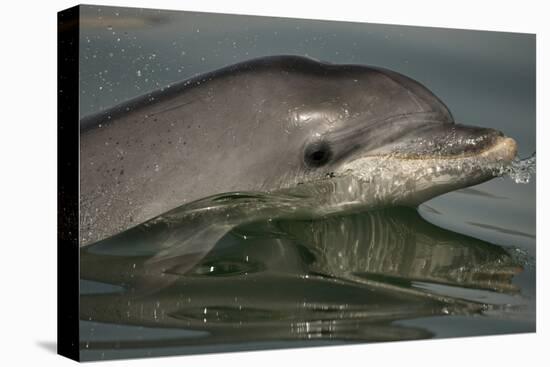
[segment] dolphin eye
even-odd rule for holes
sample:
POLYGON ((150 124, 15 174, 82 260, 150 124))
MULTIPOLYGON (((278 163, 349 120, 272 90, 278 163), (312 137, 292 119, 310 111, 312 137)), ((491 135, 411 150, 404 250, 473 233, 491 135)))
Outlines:
POLYGON ((332 152, 330 147, 328 143, 324 142, 317 142, 313 143, 306 147, 304 159, 306 164, 311 167, 319 167, 324 165, 330 160, 332 156, 332 152))

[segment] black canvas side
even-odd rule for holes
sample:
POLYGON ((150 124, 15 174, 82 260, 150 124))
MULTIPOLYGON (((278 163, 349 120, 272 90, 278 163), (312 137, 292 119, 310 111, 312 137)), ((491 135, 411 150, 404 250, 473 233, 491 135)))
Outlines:
POLYGON ((58 164, 58 244, 57 259, 58 263, 57 286, 57 350, 59 354, 74 360, 79 360, 79 242, 78 236, 79 216, 79 114, 78 97, 79 77, 78 73, 79 37, 79 7, 77 6, 58 13, 58 164))

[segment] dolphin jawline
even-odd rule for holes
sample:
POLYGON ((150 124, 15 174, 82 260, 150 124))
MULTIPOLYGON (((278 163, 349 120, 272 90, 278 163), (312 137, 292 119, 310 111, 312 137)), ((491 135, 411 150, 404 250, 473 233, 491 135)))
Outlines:
POLYGON ((473 153, 466 153, 450 156, 433 154, 419 157, 414 155, 406 156, 402 154, 394 154, 360 157, 344 165, 341 171, 336 173, 336 177, 349 177, 348 181, 341 186, 350 186, 335 190, 342 193, 336 197, 343 202, 358 203, 370 203, 370 207, 379 207, 399 205, 412 206, 417 206, 423 202, 440 195, 458 189, 479 184, 504 174, 506 169, 515 157, 517 153, 517 143, 511 138, 502 136, 497 138, 494 144, 486 148, 473 153))

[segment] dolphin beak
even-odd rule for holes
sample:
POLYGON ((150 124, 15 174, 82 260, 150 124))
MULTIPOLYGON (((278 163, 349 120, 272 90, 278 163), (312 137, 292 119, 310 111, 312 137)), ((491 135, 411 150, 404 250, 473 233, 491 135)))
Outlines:
POLYGON ((503 136, 498 138, 492 147, 485 152, 481 153, 482 157, 484 155, 494 161, 499 162, 510 162, 516 157, 517 153, 517 144, 515 140, 509 137, 503 136))
POLYGON ((373 193, 367 198, 372 202, 378 202, 382 205, 416 205, 431 198, 453 190, 478 184, 503 174, 516 155, 517 145, 514 139, 505 136, 498 130, 454 124, 426 124, 396 137, 379 148, 366 154, 356 156, 342 167, 342 175, 354 176, 359 182, 366 183, 364 190, 372 189, 373 193))
POLYGON ((517 144, 512 138, 504 136, 499 130, 456 124, 436 124, 426 126, 411 132, 400 139, 401 143, 394 145, 390 148, 395 156, 402 159, 436 159, 449 160, 480 157, 487 161, 506 164, 513 160, 517 152, 517 144))

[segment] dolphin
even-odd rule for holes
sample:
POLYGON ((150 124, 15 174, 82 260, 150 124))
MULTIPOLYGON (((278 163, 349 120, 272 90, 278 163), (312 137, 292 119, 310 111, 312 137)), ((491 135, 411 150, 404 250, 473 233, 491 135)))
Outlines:
POLYGON ((204 74, 141 96, 94 115, 83 117, 80 122, 80 245, 87 245, 115 235, 173 209, 211 195, 238 191, 267 193, 292 192, 316 200, 308 209, 313 216, 395 205, 413 206, 443 193, 483 182, 501 174, 518 152, 515 141, 496 130, 457 124, 446 105, 422 84, 396 72, 378 67, 322 62, 300 56, 271 56, 246 61, 204 74))

